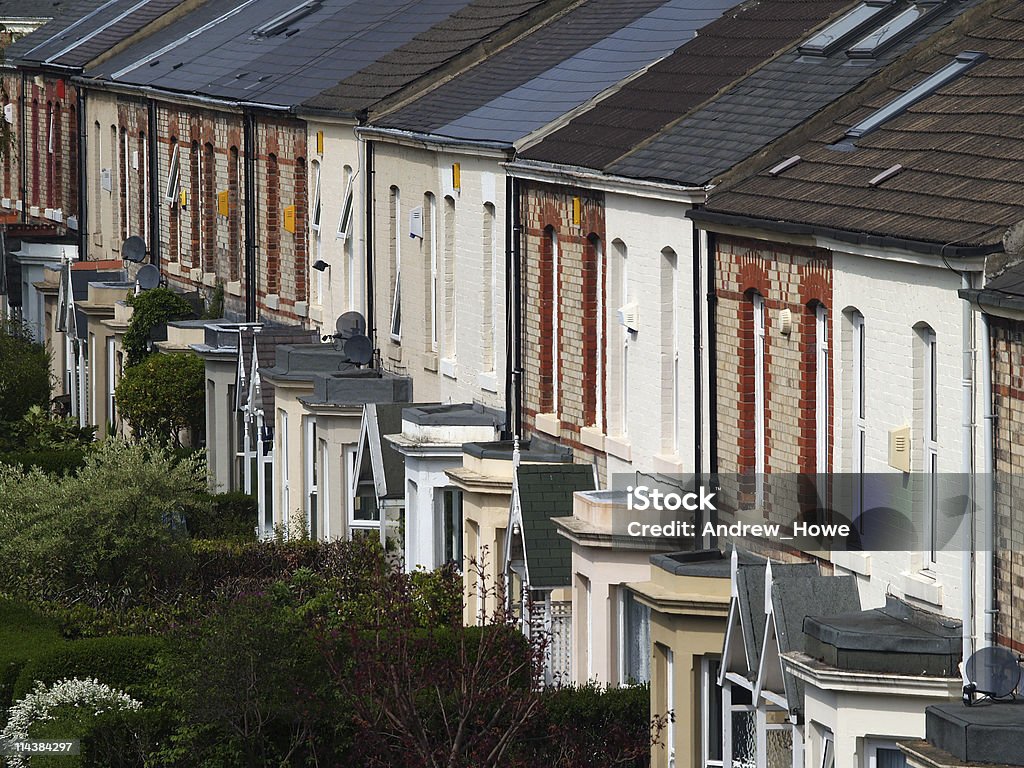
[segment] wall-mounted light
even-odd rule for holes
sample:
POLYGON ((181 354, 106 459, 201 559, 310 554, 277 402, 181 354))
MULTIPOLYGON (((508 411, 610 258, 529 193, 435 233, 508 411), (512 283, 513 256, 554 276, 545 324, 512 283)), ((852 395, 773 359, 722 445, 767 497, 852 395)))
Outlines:
POLYGON ((321 259, 317 259, 312 266, 313 269, 321 272, 325 271, 330 265, 325 261, 321 259))

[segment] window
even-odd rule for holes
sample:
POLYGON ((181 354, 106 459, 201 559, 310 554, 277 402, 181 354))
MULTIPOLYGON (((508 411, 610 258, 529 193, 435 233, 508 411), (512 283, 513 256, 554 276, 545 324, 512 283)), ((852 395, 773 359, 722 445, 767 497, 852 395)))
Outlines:
POLYGON ((231 281, 239 280, 241 269, 241 240, 239 207, 240 171, 240 162, 238 146, 231 146, 229 150, 228 173, 228 210, 229 228, 228 239, 229 275, 231 281))
POLYGON ((650 679, 650 609, 638 601, 629 589, 623 588, 620 609, 620 680, 624 683, 648 683, 650 679))
POLYGON ((482 242, 482 259, 483 277, 481 288, 483 295, 482 330, 482 371, 491 371, 495 370, 495 334, 497 322, 495 314, 495 296, 497 272, 495 242, 495 209, 493 204, 485 203, 484 208, 482 242))
POLYGON ((217 213, 215 181, 216 171, 216 163, 214 147, 210 142, 203 145, 200 167, 201 171, 201 188, 198 195, 198 206, 201 224, 200 231, 200 249, 199 258, 205 272, 215 272, 216 236, 216 217, 217 213))
POLYGON ((389 240, 391 269, 393 276, 390 336, 396 343, 401 341, 402 320, 401 309, 401 256, 400 223, 401 219, 400 202, 400 190, 393 185, 390 189, 390 236, 389 240))
POLYGON ((306 523, 311 540, 317 540, 319 523, 318 516, 318 460, 317 450, 319 444, 317 438, 317 426, 315 417, 305 417, 304 424, 305 481, 307 494, 306 503, 306 523))
POLYGON ((289 460, 290 456, 289 446, 288 415, 286 411, 278 409, 278 426, 281 442, 281 448, 279 460, 281 484, 279 497, 281 506, 277 519, 283 523, 286 531, 286 536, 291 532, 288 528, 290 516, 289 460))
MULTIPOLYGON (((117 359, 115 353, 115 339, 109 336, 106 340, 107 378, 106 405, 106 418, 109 425, 116 425, 115 399, 114 395, 117 383, 117 377, 119 373, 117 365, 117 359)), ((112 433, 117 430, 111 430, 112 433)))
POLYGON ((666 677, 665 681, 666 689, 666 711, 669 717, 666 733, 667 763, 668 768, 676 768, 676 752, 675 748, 676 738, 676 727, 674 714, 675 704, 675 681, 674 654, 671 648, 664 647, 666 677))
MULTIPOLYGON (((357 287, 357 274, 356 255, 353 240, 355 239, 346 235, 343 239, 343 248, 346 267, 345 271, 346 281, 345 288, 347 292, 347 310, 355 310, 359 305, 359 299, 357 287)), ((346 192, 343 202, 342 223, 347 219, 346 232, 352 232, 352 221, 354 175, 352 167, 345 165, 344 170, 344 176, 346 192)))
POLYGON ((456 283, 456 206, 454 198, 447 195, 444 200, 444 237, 443 260, 444 290, 444 342, 442 352, 445 358, 451 360, 456 359, 457 310, 456 305, 457 298, 456 283))
POLYGON ((330 477, 328 469, 328 444, 325 438, 319 438, 318 461, 319 475, 317 484, 318 506, 321 511, 323 540, 329 541, 331 537, 330 512, 330 477))
POLYGON ((860 34, 872 24, 889 14, 896 0, 885 0, 881 2, 866 2, 859 5, 811 37, 798 48, 800 54, 807 55, 827 56, 841 48, 844 43, 860 34))
POLYGON ((178 142, 172 138, 171 142, 172 148, 166 185, 165 188, 165 201, 172 205, 177 204, 179 193, 179 164, 180 160, 178 142))
POLYGON ((829 389, 829 374, 828 317, 825 305, 818 304, 815 309, 815 402, 816 434, 816 472, 823 475, 829 471, 829 410, 830 406, 829 389))
POLYGON ((720 768, 723 764, 723 729, 722 725, 723 709, 722 689, 718 684, 721 662, 717 657, 703 656, 701 660, 701 743, 702 763, 705 768, 720 768))
POLYGON ((149 162, 147 136, 140 131, 138 145, 138 163, 140 176, 139 183, 139 207, 142 236, 146 243, 150 245, 150 220, 148 203, 149 195, 149 162))
POLYGON ((611 361, 609 379, 612 385, 611 397, 616 407, 609 407, 609 430, 610 434, 626 435, 628 422, 628 349, 630 337, 630 331, 619 323, 618 309, 628 303, 628 253, 626 244, 618 238, 612 242, 613 257, 611 262, 607 326, 616 329, 619 337, 611 337, 611 361))
POLYGON ((755 459, 754 468, 756 488, 756 504, 760 508, 764 502, 764 477, 766 457, 765 363, 764 359, 765 347, 765 299, 759 294, 753 293, 751 299, 753 318, 754 386, 754 394, 755 459))
POLYGON ((122 225, 122 240, 127 239, 131 233, 130 218, 131 197, 130 168, 130 139, 127 131, 122 129, 121 133, 122 143, 122 171, 121 175, 122 181, 123 216, 122 225))
POLYGON ((830 732, 826 732, 823 736, 822 741, 822 753, 821 768, 835 768, 835 763, 834 740, 833 736, 830 732))
POLYGON ((866 450, 866 343, 864 316, 856 310, 848 310, 847 314, 850 330, 850 364, 848 368, 849 415, 852 427, 851 434, 851 458, 850 467, 853 475, 852 500, 851 512, 854 519, 858 521, 858 530, 864 533, 864 481, 866 450))
POLYGON ((662 320, 661 341, 662 381, 669 383, 669 387, 662 393, 662 451, 669 455, 678 456, 681 445, 680 380, 679 357, 678 320, 679 293, 678 288, 678 260, 675 251, 670 248, 664 248, 661 253, 661 316, 662 320))
POLYGON ((917 5, 911 6, 866 35, 848 49, 847 55, 852 58, 870 58, 878 55, 922 25, 927 18, 940 11, 942 6, 939 2, 929 6, 917 5))
POLYGON ((438 265, 437 242, 437 220, 436 199, 434 194, 427 192, 424 197, 424 244, 427 250, 427 263, 424 270, 427 283, 425 295, 430 332, 430 350, 436 352, 438 348, 438 265))
POLYGON ((866 754, 867 758, 865 768, 906 768, 906 756, 893 741, 870 741, 867 743, 866 754))
POLYGON ((351 173, 351 169, 346 166, 348 178, 343 199, 342 209, 337 232, 336 239, 346 240, 350 237, 352 228, 354 201, 354 177, 351 173))
POLYGON ((938 368, 937 342, 935 333, 929 326, 922 326, 918 329, 919 353, 919 394, 920 432, 922 440, 922 463, 925 476, 924 500, 925 516, 925 548, 929 564, 935 564, 938 547, 938 419, 938 394, 937 390, 938 368))
POLYGON ((560 276, 558 236, 553 227, 548 227, 546 231, 547 247, 550 257, 551 271, 551 290, 550 323, 551 333, 549 343, 551 366, 551 411, 556 414, 560 413, 559 396, 560 361, 559 328, 560 276))
POLYGON ((321 216, 321 164, 317 161, 313 161, 315 182, 313 199, 311 207, 310 222, 311 229, 317 233, 317 238, 319 239, 321 216))
POLYGON ((356 465, 357 455, 355 447, 345 447, 343 457, 344 467, 343 476, 349 478, 350 484, 348 515, 349 537, 370 536, 377 538, 381 537, 381 516, 372 482, 360 482, 360 468, 356 465))
POLYGON ((454 563, 461 571, 463 558, 463 496, 461 490, 454 488, 442 488, 440 492, 440 523, 437 527, 441 538, 437 560, 437 564, 454 563))
POLYGON ((583 411, 584 423, 599 430, 603 429, 603 386, 604 371, 603 364, 603 330, 601 320, 603 316, 603 293, 602 286, 604 253, 601 238, 592 232, 587 238, 584 248, 583 271, 583 392, 583 411))

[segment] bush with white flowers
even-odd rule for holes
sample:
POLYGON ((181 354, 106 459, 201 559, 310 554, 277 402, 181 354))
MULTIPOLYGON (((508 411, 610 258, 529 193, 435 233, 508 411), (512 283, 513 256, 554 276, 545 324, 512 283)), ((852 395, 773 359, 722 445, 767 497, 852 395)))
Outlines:
MULTIPOLYGON (((30 738, 29 730, 33 724, 55 719, 53 711, 61 707, 73 707, 83 710, 90 710, 97 716, 110 711, 140 710, 141 703, 123 692, 101 683, 97 680, 72 678, 60 681, 48 686, 40 681, 31 693, 27 694, 8 710, 8 723, 0 733, 0 741, 20 741, 30 738)), ((9 768, 25 768, 28 760, 20 756, 7 757, 9 768)))

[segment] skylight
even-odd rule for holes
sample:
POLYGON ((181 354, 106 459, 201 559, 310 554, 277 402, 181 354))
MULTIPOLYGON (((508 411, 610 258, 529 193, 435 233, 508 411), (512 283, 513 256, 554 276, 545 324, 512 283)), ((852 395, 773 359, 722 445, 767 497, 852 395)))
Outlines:
POLYGON ((892 101, 846 131, 845 138, 858 139, 876 129, 891 119, 901 114, 918 102, 931 95, 940 88, 958 77, 975 65, 987 59, 987 54, 975 51, 966 51, 957 55, 953 62, 928 77, 892 101))
POLYGON ((806 40, 798 49, 800 54, 807 55, 827 56, 858 35, 862 35, 867 28, 887 16, 895 8, 895 0, 870 0, 862 3, 806 40))
POLYGON ((320 8, 323 0, 308 0, 294 8, 285 12, 254 29, 253 34, 258 37, 268 37, 276 35, 287 30, 289 26, 307 16, 320 8))
POLYGON ((918 27, 922 25, 926 19, 941 9, 941 3, 931 3, 911 6, 869 33, 849 48, 847 55, 852 58, 867 58, 877 56, 918 27))

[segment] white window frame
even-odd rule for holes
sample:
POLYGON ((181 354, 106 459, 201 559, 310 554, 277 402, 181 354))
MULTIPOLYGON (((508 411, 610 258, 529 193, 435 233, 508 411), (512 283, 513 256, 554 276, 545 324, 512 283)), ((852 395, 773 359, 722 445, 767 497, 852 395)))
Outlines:
MULTIPOLYGON (((314 540, 318 538, 317 532, 314 528, 312 494, 317 493, 318 466, 316 416, 306 416, 304 420, 304 445, 305 483, 304 504, 306 515, 306 522, 310 538, 314 540)), ((319 507, 319 496, 317 496, 317 504, 319 507)))
POLYGON ((557 231, 552 229, 548 231, 549 242, 551 250, 552 276, 552 302, 551 311, 552 335, 550 340, 552 353, 552 412, 557 416, 560 412, 560 329, 559 325, 560 287, 559 240, 557 231))
MULTIPOLYGON (((290 518, 290 495, 288 413, 282 409, 278 409, 278 425, 281 446, 280 455, 280 468, 281 486, 279 490, 278 498, 281 504, 281 513, 278 517, 284 527, 286 539, 290 536, 289 524, 290 518)), ((279 453, 275 451, 275 457, 279 453)))
POLYGON ((131 176, 130 151, 130 138, 128 130, 122 131, 123 147, 123 170, 122 174, 123 182, 123 192, 125 197, 126 207, 124 219, 122 223, 122 228, 123 240, 130 236, 130 218, 132 201, 130 180, 131 176))
POLYGON ((48 104, 48 154, 54 154, 54 107, 48 104))
POLYGON ((170 159, 168 171, 167 182, 165 188, 165 202, 171 205, 177 204, 180 190, 180 145, 176 142, 170 159))
POLYGON ((116 424, 115 407, 115 394, 117 370, 115 350, 115 341, 114 337, 107 337, 106 342, 107 370, 107 421, 108 425, 116 424))
POLYGON ((310 216, 310 225, 312 230, 317 233, 316 235, 318 242, 320 238, 322 207, 321 198, 321 162, 314 160, 313 163, 315 167, 315 186, 310 216))
POLYGON ((936 333, 930 328, 926 328, 921 335, 923 346, 923 392, 924 396, 923 411, 923 451, 924 471, 927 476, 925 500, 926 534, 926 548, 927 564, 929 568, 937 562, 938 492, 937 488, 938 472, 938 442, 937 438, 938 424, 938 355, 936 333))
MULTIPOLYGON (((721 665, 720 657, 701 656, 701 665, 701 764, 706 768, 721 768, 724 764, 724 760, 711 760, 709 748, 711 734, 709 733, 711 705, 713 700, 711 696, 711 690, 718 687, 719 674, 712 672, 711 663, 716 662, 721 665)), ((721 710, 718 714, 720 726, 724 731, 724 724, 721 710)))
MULTIPOLYGON (((439 566, 443 565, 450 561, 446 557, 446 549, 448 544, 446 532, 447 522, 447 516, 446 501, 449 496, 459 499, 459 510, 463 509, 464 499, 463 492, 453 485, 435 488, 435 502, 436 548, 434 562, 439 566)), ((461 573, 463 566, 463 529, 464 517, 460 515, 460 519, 457 529, 453 526, 453 538, 451 542, 453 549, 457 556, 451 560, 461 573)))
MULTIPOLYGON (((605 313, 604 266, 605 257, 604 250, 604 241, 598 238, 595 244, 595 257, 597 262, 596 289, 597 304, 596 313, 597 322, 596 355, 596 374, 595 427, 599 432, 604 433, 606 427, 604 418, 605 378, 606 373, 604 360, 605 340, 605 325, 603 321, 605 313)), ((496 311, 497 297, 492 305, 496 311)), ((499 282, 495 280, 495 291, 499 282)), ((496 264, 494 275, 498 274, 496 264)), ((495 327, 497 327, 497 317, 495 317, 495 327)))
POLYGON ((198 230, 198 253, 191 254, 193 267, 197 265, 205 271, 213 266, 205 264, 205 227, 204 208, 206 208, 204 182, 204 169, 205 143, 197 142, 195 147, 197 168, 197 181, 199 189, 190 191, 194 199, 191 203, 196 206, 199 225, 198 230))
POLYGON ((835 768, 835 750, 834 737, 831 731, 826 731, 822 733, 821 742, 821 753, 820 768, 835 768))
POLYGON ((829 367, 830 353, 828 339, 829 328, 827 307, 819 303, 815 308, 815 367, 816 378, 815 391, 816 443, 816 472, 820 475, 829 472, 830 447, 828 431, 830 402, 829 393, 829 367))
POLYGON ((676 727, 674 714, 675 704, 675 668, 673 650, 669 647, 663 646, 665 650, 666 668, 666 709, 669 717, 666 734, 667 768, 676 768, 676 754, 675 745, 676 727))
POLYGON ((453 364, 457 361, 458 339, 458 282, 455 276, 456 272, 458 247, 457 232, 457 203, 453 195, 444 197, 444 246, 442 255, 444 278, 444 340, 442 352, 443 358, 453 364), (450 223, 448 214, 451 210, 450 223))
POLYGON ((395 250, 395 271, 390 326, 390 338, 396 342, 401 342, 402 334, 401 294, 401 205, 400 190, 395 186, 392 216, 394 216, 394 239, 393 246, 395 250))
MULTIPOLYGON (((865 759, 864 768, 878 768, 878 750, 886 750, 900 752, 897 744, 895 740, 887 739, 867 739, 865 746, 865 759)), ((903 762, 906 764, 905 757, 903 762)))
POLYGON ((755 412, 755 467, 756 503, 759 508, 764 504, 764 477, 766 458, 765 357, 765 299, 760 294, 754 293, 751 298, 753 316, 754 354, 755 412))
POLYGON ((142 157, 140 161, 143 171, 143 211, 141 211, 141 216, 143 227, 143 237, 148 246, 150 243, 150 216, 149 212, 150 202, 149 175, 148 138, 145 134, 141 135, 142 143, 142 157))
POLYGON ((427 210, 426 215, 430 230, 430 235, 428 245, 429 253, 430 287, 429 307, 431 342, 431 350, 436 353, 438 349, 438 278, 437 223, 437 200, 433 194, 427 194, 427 210))
POLYGON ((337 232, 335 238, 345 241, 351 237, 353 220, 354 220, 354 185, 355 175, 350 175, 346 185, 337 232))
POLYGON ((317 499, 319 508, 324 541, 330 541, 332 534, 330 522, 330 476, 329 471, 330 465, 328 440, 323 437, 318 437, 319 446, 318 455, 319 464, 318 491, 317 499))
POLYGON ((857 311, 852 317, 851 339, 852 355, 851 377, 852 381, 851 404, 853 431, 852 462, 851 470, 854 475, 853 502, 853 513, 856 518, 861 518, 864 510, 864 497, 863 492, 866 451, 867 414, 866 407, 866 336, 864 316, 857 311))

